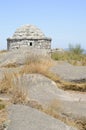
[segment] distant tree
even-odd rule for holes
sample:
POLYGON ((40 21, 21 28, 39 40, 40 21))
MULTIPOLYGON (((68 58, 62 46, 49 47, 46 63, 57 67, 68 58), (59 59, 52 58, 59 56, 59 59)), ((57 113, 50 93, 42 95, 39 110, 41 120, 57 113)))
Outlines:
POLYGON ((82 49, 80 44, 76 44, 74 47, 72 44, 69 44, 69 51, 75 54, 78 54, 79 55, 83 53, 84 51, 84 49, 82 49))

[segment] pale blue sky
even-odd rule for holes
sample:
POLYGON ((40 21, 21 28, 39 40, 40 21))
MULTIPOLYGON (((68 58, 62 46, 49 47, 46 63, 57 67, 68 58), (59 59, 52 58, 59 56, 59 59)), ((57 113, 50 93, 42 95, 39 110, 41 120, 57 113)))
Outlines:
POLYGON ((16 29, 17 28, 22 25, 28 24, 32 24, 37 26, 44 32, 46 36, 48 36, 52 38, 52 48, 56 48, 54 47, 61 48, 67 48, 69 43, 74 44, 81 44, 81 47, 85 49, 86 49, 86 0, 0 0, 0 49, 5 49, 6 47, 6 39, 11 36, 12 36, 16 29))

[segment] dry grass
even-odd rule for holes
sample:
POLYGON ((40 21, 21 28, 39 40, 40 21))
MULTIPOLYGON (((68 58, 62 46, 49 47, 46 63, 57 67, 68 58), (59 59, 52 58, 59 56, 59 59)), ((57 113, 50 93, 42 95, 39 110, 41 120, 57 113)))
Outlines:
POLYGON ((60 83, 57 83, 58 87, 59 87, 65 90, 71 90, 75 91, 86 92, 86 83, 76 83, 72 82, 60 81, 60 83))
POLYGON ((0 110, 4 109, 5 107, 5 105, 4 104, 0 104, 0 110))
POLYGON ((49 115, 55 118, 60 120, 70 126, 75 127, 76 127, 76 123, 71 119, 65 116, 63 116, 59 113, 58 112, 53 110, 52 108, 49 108, 44 111, 44 112, 49 115))
POLYGON ((0 110, 5 109, 5 105, 1 99, 0 102, 0 110))
POLYGON ((38 110, 43 111, 43 107, 38 101, 31 99, 29 100, 28 101, 27 105, 38 110))
POLYGON ((55 104, 52 108, 52 105, 48 107, 48 108, 43 110, 43 112, 44 112, 49 115, 55 118, 60 120, 66 124, 73 127, 77 127, 78 129, 79 130, 86 130, 86 119, 74 119, 69 116, 65 115, 62 114, 58 112, 58 106, 56 105, 55 107, 55 104))
MULTIPOLYGON (((12 95, 11 102, 14 104, 27 104, 28 100, 28 92, 25 88, 23 84, 21 84, 21 82, 19 78, 20 77, 17 77, 14 82, 12 86, 12 95)), ((23 82, 22 81, 22 83, 23 83, 23 82)))
POLYGON ((62 104, 60 100, 54 99, 56 100, 53 100, 49 106, 43 107, 43 105, 34 100, 29 100, 27 104, 25 105, 29 105, 31 107, 41 111, 55 118, 60 120, 70 126, 75 127, 76 127, 80 130, 86 130, 86 119, 81 120, 83 119, 74 119, 69 116, 67 116, 67 115, 62 113, 62 107, 61 109, 62 105, 62 104))
POLYGON ((40 110, 45 113, 55 118, 60 120, 70 126, 75 127, 76 127, 80 130, 86 130, 86 119, 74 119, 70 117, 72 116, 67 116, 67 115, 62 113, 62 104, 60 100, 54 99, 56 100, 53 100, 49 106, 47 108, 39 109, 40 110))
POLYGON ((18 103, 22 103, 23 104, 27 102, 27 92, 24 87, 23 84, 20 84, 19 75, 16 73, 6 73, 8 72, 4 73, 4 77, 2 81, 0 83, 0 93, 4 93, 11 94, 12 98, 11 100, 13 104, 14 102, 15 104, 18 103))
MULTIPOLYGON (((76 127, 77 126, 78 127, 78 125, 75 125, 77 124, 72 120, 70 119, 66 116, 61 115, 60 111, 61 107, 62 104, 61 104, 60 100, 55 99, 55 101, 54 99, 48 107, 46 107, 48 106, 44 107, 36 101, 32 100, 28 102, 30 103, 28 105, 33 108, 37 109, 53 117, 60 120, 70 126, 72 126, 76 127)), ((83 128, 83 130, 84 130, 84 129, 83 128)))
POLYGON ((0 54, 5 53, 8 51, 6 50, 2 50, 1 49, 0 54))
POLYGON ((56 82, 57 86, 65 90, 70 90, 79 91, 86 92, 86 83, 76 83, 64 81, 60 79, 60 77, 49 71, 49 68, 55 64, 55 62, 54 62, 50 59, 39 59, 41 60, 37 59, 36 61, 36 58, 32 58, 34 59, 29 61, 31 62, 27 63, 29 64, 24 65, 21 71, 20 70, 20 74, 22 74, 27 73, 25 74, 32 73, 38 73, 43 75, 47 77, 56 82))
POLYGON ((0 130, 3 130, 3 124, 7 119, 7 114, 6 110, 0 110, 0 130))
MULTIPOLYGON (((27 60, 26 65, 25 64, 20 73, 22 74, 27 73, 25 74, 30 73, 37 73, 42 74, 46 76, 48 72, 49 67, 53 65, 54 63, 51 59, 47 59, 41 58, 37 59, 39 58, 35 57, 33 58, 32 56, 32 60, 31 58, 29 62, 29 59, 27 60)), ((46 58, 46 57, 45 56, 45 58, 46 58)))
POLYGON ((6 102, 2 100, 0 100, 0 130, 3 130, 3 124, 7 119, 7 113, 5 109, 7 105, 7 102, 6 102))
POLYGON ((28 95, 26 91, 24 91, 26 90, 20 87, 17 87, 13 89, 11 101, 13 104, 27 104, 28 100, 28 95))
POLYGON ((11 91, 12 85, 12 80, 14 75, 11 73, 6 72, 5 71, 3 80, 0 81, 0 93, 9 93, 11 91))
POLYGON ((59 52, 52 53, 51 58, 52 56, 52 59, 57 60, 61 61, 59 60, 63 61, 67 61, 72 64, 75 65, 83 66, 81 65, 85 66, 86 64, 86 54, 78 54, 70 52, 66 52, 66 51, 63 53, 57 53, 59 52))
POLYGON ((15 68, 19 66, 15 63, 10 63, 8 64, 7 64, 3 66, 0 67, 11 68, 15 68))
MULTIPOLYGON (((44 59, 46 58, 39 59, 34 57, 34 59, 32 56, 32 59, 28 59, 27 61, 20 72, 20 74, 12 73, 6 73, 4 74, 4 78, 1 82, 0 80, 0 92, 3 93, 11 93, 12 95, 12 97, 11 102, 15 104, 25 104, 37 109, 50 115, 54 117, 55 118, 59 119, 64 122, 71 126, 75 126, 80 127, 80 130, 86 130, 86 122, 84 121, 80 121, 80 122, 72 120, 66 116, 62 116, 59 112, 59 111, 61 108, 61 102, 56 100, 53 101, 49 107, 45 108, 41 107, 43 106, 36 101, 28 99, 28 95, 27 91, 24 87, 23 82, 21 83, 20 79, 21 75, 29 73, 37 73, 42 74, 47 77, 51 79, 56 82, 57 86, 66 90, 69 90, 84 91, 82 92, 86 91, 86 83, 72 83, 63 81, 56 75, 50 72, 49 72, 48 68, 55 64, 54 63, 51 59, 44 59)), ((2 121, 2 122, 6 119, 5 115, 3 115, 4 113, 1 115, 3 116, 2 121)))
POLYGON ((46 71, 48 72, 44 75, 49 78, 55 82, 59 88, 66 90, 71 90, 75 91, 86 92, 86 82, 76 83, 77 82, 72 82, 64 81, 58 76, 48 71, 46 71))

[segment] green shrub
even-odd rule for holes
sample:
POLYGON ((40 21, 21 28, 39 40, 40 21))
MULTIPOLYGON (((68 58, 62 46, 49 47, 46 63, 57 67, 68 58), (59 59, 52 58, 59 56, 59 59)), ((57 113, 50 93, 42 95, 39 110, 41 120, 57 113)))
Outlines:
POLYGON ((69 51, 75 54, 78 54, 79 55, 83 53, 85 51, 81 48, 80 44, 76 44, 74 47, 72 44, 69 44, 69 51))
POLYGON ((5 107, 5 105, 4 104, 0 104, 0 110, 4 109, 5 107))
POLYGON ((81 47, 78 43, 75 47, 70 44, 69 46, 69 50, 64 52, 65 53, 53 52, 51 55, 52 59, 56 60, 67 61, 72 64, 75 65, 86 65, 86 54, 83 54, 83 51, 85 50, 81 49, 81 47))

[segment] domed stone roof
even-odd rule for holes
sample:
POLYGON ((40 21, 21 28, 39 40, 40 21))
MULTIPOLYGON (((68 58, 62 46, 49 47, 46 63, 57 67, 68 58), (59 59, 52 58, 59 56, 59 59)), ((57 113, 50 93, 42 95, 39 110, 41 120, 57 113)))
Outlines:
POLYGON ((12 39, 43 39, 47 37, 42 33, 44 32, 41 32, 41 30, 35 26, 33 25, 25 25, 23 26, 22 26, 16 30, 13 36, 12 35, 12 39))

